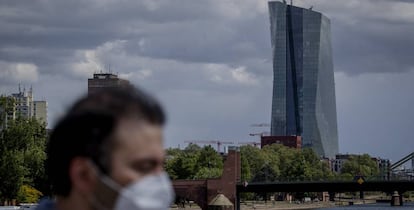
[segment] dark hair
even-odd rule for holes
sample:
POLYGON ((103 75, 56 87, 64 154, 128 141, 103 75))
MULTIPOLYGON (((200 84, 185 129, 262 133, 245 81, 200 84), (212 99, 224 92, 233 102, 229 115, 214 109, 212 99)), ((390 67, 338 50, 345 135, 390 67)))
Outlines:
POLYGON ((111 150, 116 142, 111 138, 119 120, 130 117, 137 117, 137 119, 144 120, 156 125, 163 125, 165 122, 165 116, 161 106, 154 98, 140 90, 131 86, 113 89, 106 89, 92 93, 82 98, 71 107, 68 112, 57 124, 53 130, 48 142, 47 149, 46 169, 53 192, 58 195, 65 196, 69 195, 71 188, 71 182, 69 176, 69 169, 72 159, 76 157, 85 157, 89 158, 105 173, 109 173, 110 169, 110 164, 111 150))

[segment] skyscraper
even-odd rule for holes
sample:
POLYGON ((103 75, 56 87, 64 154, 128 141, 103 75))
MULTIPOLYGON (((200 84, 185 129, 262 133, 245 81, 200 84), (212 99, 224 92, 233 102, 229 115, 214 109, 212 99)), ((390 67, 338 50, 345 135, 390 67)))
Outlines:
POLYGON ((306 9, 288 5, 284 2, 269 2, 270 23, 274 73, 272 107, 271 126, 271 136, 285 136, 296 135, 302 137, 302 148, 310 147, 321 156, 332 157, 338 153, 338 142, 336 108, 335 89, 331 45, 330 20, 322 14, 311 9, 306 9))

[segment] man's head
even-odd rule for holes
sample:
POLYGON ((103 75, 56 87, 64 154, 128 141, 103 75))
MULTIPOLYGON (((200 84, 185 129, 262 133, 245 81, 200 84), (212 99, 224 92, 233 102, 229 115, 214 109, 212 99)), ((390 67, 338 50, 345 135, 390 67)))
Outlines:
MULTIPOLYGON (((54 193, 61 198, 67 198, 75 194, 85 198, 85 202, 89 201, 91 196, 99 195, 100 183, 99 176, 103 175, 110 178, 122 188, 149 175, 159 174, 163 169, 164 155, 162 137, 162 127, 165 121, 164 112, 156 100, 143 92, 132 87, 107 90, 94 93, 82 98, 71 107, 66 115, 58 122, 51 135, 48 143, 46 168, 54 193)), ((113 199, 109 194, 108 200, 113 199)))

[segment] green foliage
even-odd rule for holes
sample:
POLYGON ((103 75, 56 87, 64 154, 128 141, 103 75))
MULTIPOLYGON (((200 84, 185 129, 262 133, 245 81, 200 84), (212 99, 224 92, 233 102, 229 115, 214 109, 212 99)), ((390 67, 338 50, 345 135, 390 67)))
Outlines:
MULTIPOLYGON (((306 149, 300 150, 289 148, 279 144, 267 145, 261 150, 251 146, 242 146, 240 150, 242 159, 246 158, 250 169, 251 179, 245 179, 254 182, 262 182, 285 181, 323 180, 332 178, 334 175, 329 169, 328 164, 322 161, 312 149, 306 149)), ((244 170, 243 168, 242 168, 242 175, 244 170)), ((243 160, 242 161, 242 167, 243 167, 243 160)))
POLYGON ((241 156, 241 180, 244 181, 250 180, 252 177, 250 166, 248 161, 246 157, 245 156, 241 156))
POLYGON ((46 130, 45 125, 40 123, 35 119, 30 119, 18 118, 18 119, 10 121, 9 120, 7 128, 1 131, 0 136, 0 193, 5 200, 15 199, 22 184, 27 184, 43 191, 47 191, 45 184, 45 174, 43 165, 46 156, 45 152, 46 136, 46 130))
POLYGON ((202 148, 195 144, 191 144, 183 150, 171 149, 167 149, 167 160, 165 166, 166 170, 172 179, 196 179, 217 178, 221 176, 223 168, 223 160, 221 156, 210 146, 206 146, 202 148))
MULTIPOLYGON (((317 154, 310 149, 305 149, 301 150, 289 148, 278 144, 265 146, 263 150, 249 145, 240 147, 241 155, 241 180, 251 182, 297 181, 312 180, 323 180, 330 179, 334 177, 333 173, 329 169, 328 164, 320 159, 317 154)), ((173 179, 195 179, 216 178, 221 176, 223 167, 223 158, 210 146, 206 146, 202 148, 194 144, 191 144, 183 150, 173 149, 167 149, 167 155, 166 170, 173 179)))
POLYGON ((195 174, 195 170, 197 163, 197 156, 189 154, 183 153, 180 154, 167 161, 166 168, 167 171, 171 177, 171 178, 176 179, 191 179, 193 178, 195 174))
POLYGON ((198 159, 197 164, 195 168, 197 171, 203 168, 223 169, 223 160, 221 156, 210 146, 205 146, 200 152, 198 156, 198 159))
POLYGON ((258 148, 254 147, 250 145, 246 145, 248 146, 244 146, 240 147, 241 158, 243 161, 241 163, 246 162, 249 167, 250 171, 250 172, 245 171, 248 169, 241 169, 245 174, 249 173, 250 175, 244 178, 249 181, 251 180, 247 178, 253 178, 257 172, 261 170, 265 164, 266 162, 266 158, 263 152, 258 148))
MULTIPOLYGON (((13 97, 1 96, 0 97, 0 128, 2 128, 3 128, 6 121, 7 113, 11 113, 14 110, 15 106, 15 100, 13 97)), ((1 129, 0 130, 1 132, 1 129)))
POLYGON ((39 191, 32 187, 28 185, 22 185, 19 190, 17 196, 17 201, 20 203, 37 203, 39 199, 43 194, 39 191))
POLYGON ((367 154, 363 154, 365 155, 354 156, 350 157, 343 165, 341 172, 342 175, 346 175, 352 177, 357 176, 355 175, 370 176, 375 176, 379 174, 379 169, 377 163, 367 154))
POLYGON ((0 193, 5 200, 11 200, 16 198, 19 188, 23 184, 24 178, 27 173, 23 164, 23 155, 20 151, 10 150, 8 151, 1 151, 0 162, 0 193))
POLYGON ((215 178, 219 178, 222 174, 222 169, 218 168, 212 168, 202 167, 204 168, 200 168, 196 174, 194 175, 194 179, 202 179, 215 178))

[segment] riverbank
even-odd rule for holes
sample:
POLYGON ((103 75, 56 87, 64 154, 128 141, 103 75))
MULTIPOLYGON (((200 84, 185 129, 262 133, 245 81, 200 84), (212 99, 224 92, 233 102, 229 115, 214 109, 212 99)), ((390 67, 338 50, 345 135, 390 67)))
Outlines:
MULTIPOLYGON (((294 203, 290 203, 282 201, 277 201, 274 205, 270 202, 266 203, 262 202, 258 203, 256 202, 254 203, 250 201, 241 203, 240 206, 241 210, 255 210, 259 209, 278 210, 295 210, 318 209, 325 209, 325 208, 329 209, 344 206, 348 206, 350 207, 355 206, 358 208, 357 206, 375 205, 377 202, 374 200, 347 199, 346 199, 341 199, 343 200, 332 202, 324 202, 294 203)), ((192 206, 186 205, 185 208, 179 208, 175 205, 171 210, 183 209, 190 210, 200 210, 201 208, 194 204, 192 206)))
POLYGON ((243 204, 240 206, 242 210, 266 209, 273 210, 292 210, 299 209, 297 210, 306 209, 313 209, 324 208, 333 207, 337 206, 333 203, 329 202, 306 203, 302 203, 298 204, 285 202, 276 202, 275 205, 271 204, 243 204))
MULTIPOLYGON (((274 205, 270 203, 264 204, 266 203, 242 203, 240 206, 241 210, 251 210, 260 209, 279 210, 289 210, 316 209, 323 208, 336 207, 335 203, 328 202, 308 203, 302 203, 298 204, 285 202, 276 202, 275 205, 274 205)), ((197 206, 192 205, 192 207, 188 206, 187 204, 185 208, 180 208, 176 207, 174 208, 170 208, 175 210, 178 209, 194 210, 198 210, 201 209, 197 206)))

